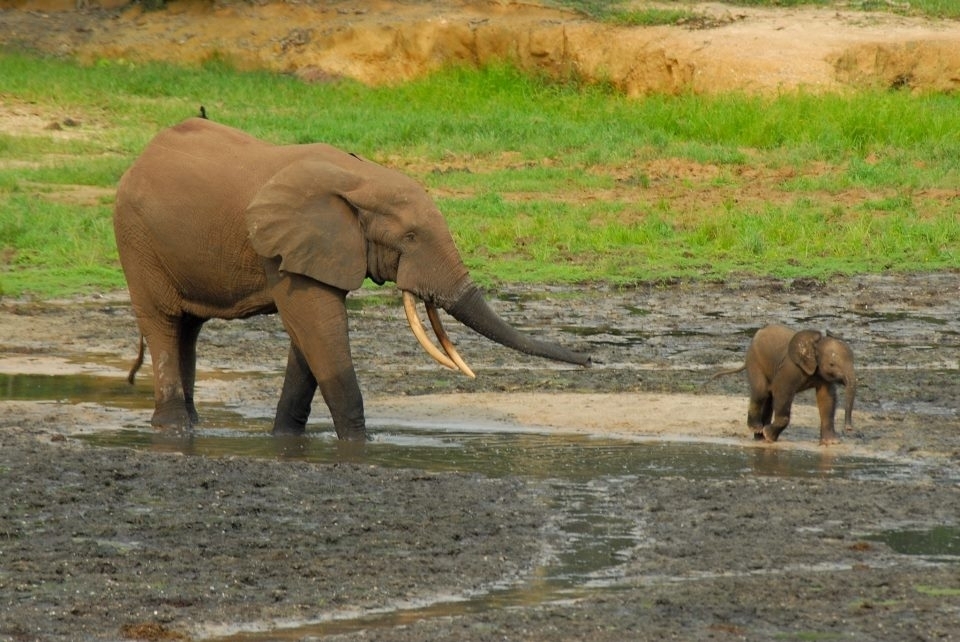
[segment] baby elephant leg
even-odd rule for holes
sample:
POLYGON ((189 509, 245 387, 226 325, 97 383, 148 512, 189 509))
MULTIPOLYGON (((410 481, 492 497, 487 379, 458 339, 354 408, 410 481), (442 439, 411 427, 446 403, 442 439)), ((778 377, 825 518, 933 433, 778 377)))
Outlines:
POLYGON ((816 390, 816 396, 820 419, 820 445, 826 445, 840 443, 840 436, 836 433, 834 420, 837 401, 836 389, 833 385, 827 384, 820 384, 816 390))
POLYGON ((769 422, 772 415, 772 397, 768 394, 761 396, 751 395, 748 410, 748 427, 753 431, 755 440, 760 440, 764 439, 763 430, 765 425, 769 422))
POLYGON ((786 428, 789 424, 791 416, 792 401, 792 397, 784 400, 775 399, 773 403, 773 421, 765 424, 762 430, 763 437, 766 441, 773 442, 777 441, 780 435, 786 428))

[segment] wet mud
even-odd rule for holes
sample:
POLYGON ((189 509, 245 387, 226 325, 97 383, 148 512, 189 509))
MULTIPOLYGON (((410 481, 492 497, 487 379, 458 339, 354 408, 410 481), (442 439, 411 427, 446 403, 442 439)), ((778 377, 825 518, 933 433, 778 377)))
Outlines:
POLYGON ((131 390, 123 381, 138 337, 124 294, 48 302, 3 299, 0 312, 0 640, 216 639, 541 640, 705 639, 954 639, 960 617, 960 274, 939 273, 786 281, 746 278, 721 284, 657 283, 626 290, 588 287, 513 287, 490 293, 495 308, 513 325, 592 353, 596 365, 584 370, 514 354, 449 321, 450 334, 479 377, 473 381, 439 368, 424 355, 406 328, 398 296, 388 288, 368 289, 350 298, 352 343, 374 441, 360 449, 335 442, 323 403, 315 403, 307 439, 296 444, 267 438, 285 357, 287 339, 276 317, 209 323, 201 335, 198 400, 205 423, 192 438, 159 436, 148 428, 152 394, 148 368, 131 390), (820 447, 812 393, 799 396, 792 423, 777 445, 756 444, 745 427, 746 382, 738 375, 702 385, 712 371, 739 364, 753 330, 770 321, 831 330, 853 345, 861 383, 851 432, 840 446, 820 447))

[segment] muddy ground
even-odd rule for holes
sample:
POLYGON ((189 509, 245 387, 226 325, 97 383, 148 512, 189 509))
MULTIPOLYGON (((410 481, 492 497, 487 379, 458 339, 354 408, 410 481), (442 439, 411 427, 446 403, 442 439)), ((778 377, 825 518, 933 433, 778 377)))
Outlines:
MULTIPOLYGON (((473 422, 480 425, 704 440, 760 449, 801 449, 906 462, 915 473, 890 479, 782 478, 745 474, 738 480, 624 477, 606 491, 611 510, 637 523, 638 543, 621 567, 618 590, 588 593, 583 598, 355 626, 323 639, 615 640, 630 639, 956 639, 960 605, 959 564, 900 554, 869 536, 890 529, 957 528, 960 514, 960 274, 937 274, 788 282, 749 279, 721 284, 681 283, 628 290, 517 288, 491 294, 498 311, 513 324, 591 352, 598 363, 591 369, 571 368, 513 354, 448 321, 450 332, 479 377, 471 381, 432 364, 405 327, 398 299, 389 288, 373 289, 352 298, 352 341, 372 426, 396 422, 473 422), (745 381, 737 375, 700 388, 710 371, 739 362, 752 329, 772 320, 833 330, 849 339, 857 354, 861 380, 855 432, 827 450, 817 445, 817 419, 809 392, 797 403, 793 423, 776 446, 755 444, 745 428, 745 381)), ((553 487, 530 479, 389 469, 352 462, 347 452, 339 464, 201 457, 88 446, 80 434, 149 422, 150 374, 137 382, 135 402, 106 406, 62 400, 0 402, 0 562, 0 637, 10 640, 221 638, 238 627, 356 616, 378 610, 401 609, 528 582, 556 535, 550 528, 553 487)), ((0 301, 1 371, 124 377, 138 336, 124 295, 115 294, 78 301, 0 301)), ((287 340, 274 316, 240 322, 210 322, 201 336, 200 408, 239 408, 268 431, 287 340)), ((310 432, 331 431, 324 405, 316 403, 310 432)))
MULTIPOLYGON (((337 464, 185 456, 169 452, 91 447, 83 435, 148 423, 152 395, 148 368, 123 403, 97 403, 68 390, 48 400, 21 399, 14 376, 24 373, 124 379, 138 336, 123 292, 61 301, 0 299, 0 600, 0 640, 229 639, 238 629, 274 630, 255 639, 284 639, 284 625, 340 618, 354 625, 324 630, 323 639, 466 640, 782 639, 960 640, 960 569, 958 563, 899 553, 871 535, 897 529, 960 529, 960 273, 785 281, 745 278, 718 284, 670 283, 629 289, 517 287, 490 293, 503 317, 532 333, 592 352, 594 368, 578 369, 515 355, 449 322, 447 327, 479 378, 470 381, 433 365, 406 330, 397 295, 386 287, 351 296, 352 341, 372 433, 393 422, 468 423, 488 429, 517 428, 731 444, 770 454, 795 450, 874 457, 907 466, 912 474, 856 480, 831 477, 780 478, 746 473, 737 481, 625 475, 605 490, 609 510, 636 525, 636 544, 621 562, 615 590, 587 591, 579 598, 426 614, 415 607, 484 594, 494 587, 530 585, 556 539, 554 486, 533 479, 372 467, 344 449, 337 464), (746 383, 737 375, 700 387, 713 370, 738 364, 753 330, 770 321, 832 330, 850 341, 857 356, 861 382, 853 431, 840 446, 818 447, 816 411, 807 392, 795 408, 793 422, 777 445, 755 444, 745 428, 746 383), (398 612, 388 623, 366 626, 360 615, 398 612)), ((475 62, 509 53, 518 64, 609 79, 625 92, 834 89, 866 83, 939 90, 956 88, 957 24, 831 9, 766 11, 705 4, 702 24, 619 32, 525 2, 183 3, 165 13, 101 7, 104 3, 0 0, 0 43, 85 59, 158 57, 192 63, 226 52, 240 66, 270 68, 317 82, 345 75, 369 82, 400 82, 457 58, 475 62)), ((287 343, 276 317, 209 323, 200 338, 200 412, 227 407, 268 431, 287 343)), ((0 94, 0 117, 14 129, 23 110, 54 111, 0 94)), ((331 431, 324 405, 316 403, 310 431, 331 431)))

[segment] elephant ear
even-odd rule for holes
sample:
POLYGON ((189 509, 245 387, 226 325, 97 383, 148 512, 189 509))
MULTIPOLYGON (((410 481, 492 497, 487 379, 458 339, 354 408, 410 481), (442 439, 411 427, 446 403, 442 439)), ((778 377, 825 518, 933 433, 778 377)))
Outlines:
POLYGON ((344 290, 358 289, 366 276, 366 244, 356 209, 343 195, 351 190, 359 180, 356 176, 332 163, 321 159, 306 159, 294 162, 278 172, 259 190, 244 212, 251 244, 258 254, 267 258, 280 257, 280 270, 300 274, 344 290))
POLYGON ((808 376, 812 375, 816 372, 817 366, 817 359, 816 344, 821 340, 822 335, 819 331, 811 330, 803 330, 795 334, 791 339, 788 345, 788 355, 793 362, 808 376))

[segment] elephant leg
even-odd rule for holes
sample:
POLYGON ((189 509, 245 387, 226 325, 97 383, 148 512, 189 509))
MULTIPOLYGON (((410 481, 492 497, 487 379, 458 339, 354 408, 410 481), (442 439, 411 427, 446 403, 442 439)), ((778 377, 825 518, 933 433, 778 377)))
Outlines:
MULTIPOLYGON (((189 430, 195 420, 187 406, 183 376, 182 357, 184 352, 181 340, 183 327, 180 318, 157 314, 138 316, 140 328, 146 340, 150 352, 154 378, 155 409, 150 423, 158 428, 166 430, 189 430)), ((191 378, 196 375, 191 371, 191 378)))
POLYGON ((764 439, 763 432, 763 427, 769 422, 772 411, 772 398, 768 393, 761 396, 758 394, 751 394, 748 410, 748 427, 753 431, 755 439, 760 440, 764 439))
POLYGON ((791 416, 792 402, 793 398, 792 395, 784 395, 779 398, 774 394, 772 398, 773 414, 773 421, 765 424, 762 431, 763 437, 766 441, 773 442, 777 441, 780 435, 786 428, 789 424, 791 416))
POLYGON ((179 346, 181 374, 185 408, 192 423, 197 423, 199 418, 194 401, 194 392, 196 376, 196 343, 203 324, 206 320, 190 315, 185 315, 180 322, 179 346))
MULTIPOLYGON (((289 273, 280 274, 274 266, 268 265, 267 274, 273 297, 285 327, 305 360, 329 409, 339 439, 364 440, 366 436, 363 402, 350 351, 345 301, 346 292, 300 275, 289 273)), ((284 410, 288 411, 301 403, 305 390, 304 381, 283 384, 289 396, 284 403, 284 410)), ((295 363, 293 373, 302 377, 302 368, 295 363)))
POLYGON ((310 413, 312 401, 318 384, 302 352, 292 341, 289 349, 285 376, 280 398, 277 407, 273 430, 273 434, 301 434, 305 432, 306 424, 310 413))
POLYGON ((840 438, 836 432, 834 420, 837 401, 836 386, 824 383, 817 386, 816 391, 816 397, 820 418, 820 445, 836 444, 840 442, 840 438))
POLYGON ((774 412, 773 407, 773 399, 772 395, 768 395, 765 400, 763 407, 761 422, 761 427, 766 425, 770 423, 773 417, 774 412))

